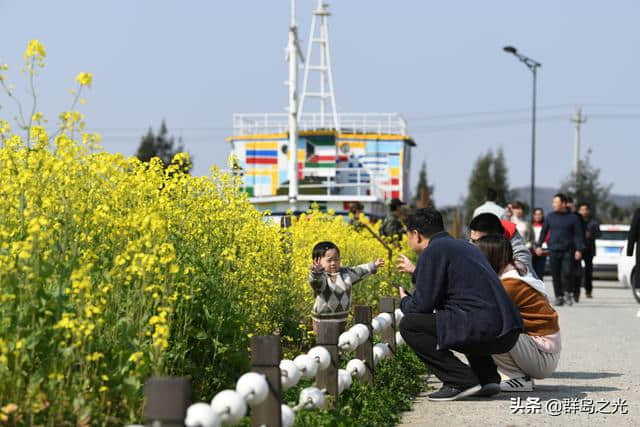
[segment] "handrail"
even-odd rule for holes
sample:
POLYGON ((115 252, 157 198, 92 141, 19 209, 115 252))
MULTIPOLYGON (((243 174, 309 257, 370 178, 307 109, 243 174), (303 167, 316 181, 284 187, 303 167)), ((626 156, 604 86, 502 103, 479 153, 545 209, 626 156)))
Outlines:
MULTIPOLYGON (((339 132, 348 133, 373 133, 407 136, 407 122, 400 113, 338 113, 340 127, 339 132)), ((284 133, 288 132, 288 113, 234 113, 233 118, 234 135, 239 136, 261 134, 284 133)), ((320 130, 321 119, 319 113, 303 113, 298 119, 298 127, 299 131, 312 130, 320 130)), ((325 114, 325 123, 333 123, 331 114, 325 114)), ((325 130, 336 130, 331 127, 325 130)))
POLYGON ((190 381, 186 378, 168 377, 164 378, 152 377, 145 386, 146 405, 144 418, 152 424, 161 423, 190 426, 203 425, 237 425, 245 416, 249 405, 251 409, 252 425, 267 425, 291 427, 295 420, 296 412, 306 409, 322 409, 332 404, 337 407, 339 394, 350 387, 354 379, 373 386, 375 366, 384 359, 391 359, 395 356, 397 348, 405 343, 398 329, 403 314, 393 297, 381 297, 378 307, 380 314, 372 319, 372 306, 355 306, 354 326, 341 334, 337 322, 320 322, 318 326, 316 346, 293 360, 282 359, 281 337, 273 335, 251 337, 252 372, 242 375, 237 382, 235 389, 224 390, 215 395, 210 404, 201 402, 187 406, 190 402, 190 381), (299 404, 292 408, 282 402, 282 391, 297 385, 301 378, 316 379, 315 386, 305 388, 300 392, 299 404), (340 356, 355 353, 355 358, 350 360, 345 369, 339 369, 340 356), (373 345, 373 334, 379 334, 382 343, 373 345), (176 384, 181 386, 178 394, 176 384), (327 401, 326 396, 331 396, 331 401, 327 401))

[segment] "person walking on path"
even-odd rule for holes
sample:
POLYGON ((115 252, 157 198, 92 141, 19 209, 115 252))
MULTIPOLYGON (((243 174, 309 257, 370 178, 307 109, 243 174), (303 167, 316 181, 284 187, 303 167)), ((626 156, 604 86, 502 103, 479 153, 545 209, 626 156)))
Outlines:
MULTIPOLYGON (((584 276, 584 272, 582 266, 582 261, 576 259, 574 263, 573 276, 573 302, 578 303, 580 299, 582 282, 584 276)), ((567 211, 576 216, 580 225, 581 225, 583 238, 586 243, 586 224, 582 216, 577 212, 575 202, 571 196, 567 196, 567 211)), ((584 250, 583 253, 584 256, 584 250)))
POLYGON ((486 194, 486 202, 478 207, 474 210, 473 217, 475 217, 483 213, 491 213, 502 219, 505 213, 505 209, 496 203, 497 197, 497 192, 492 188, 488 188, 486 194))
POLYGON ((401 212, 401 207, 405 204, 400 200, 396 198, 392 199, 389 205, 389 213, 385 219, 382 225, 379 233, 383 236, 391 237, 400 241, 404 232, 404 226, 400 220, 401 212))
POLYGON ((596 245, 595 241, 601 236, 600 225, 596 219, 592 217, 590 205, 586 203, 581 203, 578 208, 578 213, 581 217, 585 227, 585 245, 583 253, 584 269, 584 286, 587 299, 588 298, 592 298, 593 286, 593 258, 595 255, 596 249, 596 245))
POLYGON ((489 396, 500 392, 500 377, 491 355, 505 353, 512 349, 524 327, 519 312, 505 291, 498 277, 480 250, 470 243, 452 238, 444 229, 442 215, 434 208, 419 209, 408 217, 407 228, 408 246, 420 256, 412 277, 415 284, 414 294, 410 294, 400 287, 400 307, 404 315, 399 325, 401 335, 405 341, 443 384, 440 390, 429 395, 429 400, 440 401, 454 400, 473 395, 489 396), (451 349, 467 355, 469 365, 465 364, 453 354, 451 349))
POLYGON ((539 240, 544 221, 544 211, 540 208, 536 208, 533 212, 532 225, 531 223, 532 237, 532 244, 531 248, 532 256, 532 264, 537 277, 541 279, 544 277, 545 268, 548 255, 548 242, 550 238, 549 232, 545 237, 541 247, 542 251, 542 255, 538 256, 535 250, 535 243, 539 240))
POLYGON ((633 256, 634 250, 635 249, 636 260, 635 265, 635 283, 631 285, 636 289, 640 289, 640 273, 637 268, 640 268, 640 207, 634 212, 628 237, 627 248, 627 256, 633 256))
POLYGON ((567 210, 567 197, 561 193, 557 193, 552 200, 553 212, 549 213, 546 218, 536 245, 536 255, 542 256, 543 252, 541 247, 548 232, 550 232, 549 248, 553 285, 556 298, 555 304, 559 306, 566 304, 570 306, 573 302, 573 298, 576 261, 580 261, 584 247, 584 235, 582 225, 577 215, 567 210))
POLYGON ((560 356, 561 342, 558 314, 550 305, 544 284, 542 281, 517 268, 514 262, 511 244, 503 235, 489 235, 478 240, 476 244, 485 255, 493 268, 500 277, 505 290, 517 307, 523 319, 525 332, 519 335, 517 344, 507 353, 492 356, 501 373, 509 379, 500 383, 501 391, 514 392, 533 391, 534 384, 533 379, 541 379, 550 377, 557 367, 560 356))
POLYGON ((528 221, 524 220, 524 205, 519 201, 515 201, 510 204, 510 207, 512 214, 509 221, 515 224, 518 232, 523 239, 526 246, 529 248, 531 247, 532 239, 531 226, 528 221))

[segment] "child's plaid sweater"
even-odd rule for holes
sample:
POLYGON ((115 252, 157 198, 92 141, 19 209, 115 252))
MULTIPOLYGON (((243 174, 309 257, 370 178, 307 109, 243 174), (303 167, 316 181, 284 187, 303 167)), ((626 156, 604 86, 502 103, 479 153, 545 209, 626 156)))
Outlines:
POLYGON ((378 271, 373 261, 369 263, 353 267, 344 267, 332 277, 326 272, 314 272, 311 270, 309 274, 309 282, 315 294, 315 302, 312 311, 312 318, 317 321, 346 321, 350 309, 352 297, 352 285, 372 274, 378 271))

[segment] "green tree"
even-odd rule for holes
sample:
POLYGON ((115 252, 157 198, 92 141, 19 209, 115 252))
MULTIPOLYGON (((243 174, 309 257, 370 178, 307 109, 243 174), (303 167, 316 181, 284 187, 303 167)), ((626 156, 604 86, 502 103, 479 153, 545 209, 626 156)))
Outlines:
MULTIPOLYGON (((600 180, 600 169, 593 166, 591 162, 591 153, 589 150, 585 157, 579 161, 579 172, 577 176, 574 170, 564 181, 561 185, 561 190, 571 196, 576 203, 587 203, 591 205, 594 214, 600 213, 604 214, 608 213, 611 208, 610 195, 612 184, 604 185, 600 180)), ((614 215, 619 214, 614 210, 614 215)))
POLYGON ((493 153, 490 151, 483 155, 480 155, 474 164, 469 180, 468 187, 468 194, 465 203, 466 221, 467 225, 470 221, 475 208, 485 202, 487 188, 492 187, 493 183, 492 166, 494 160, 493 153))
POLYGON ((433 196, 434 186, 430 186, 428 182, 427 174, 426 161, 423 161, 419 174, 419 178, 415 194, 413 200, 413 204, 418 208, 435 207, 433 200, 433 196))
MULTIPOLYGON (((180 137, 176 142, 176 137, 168 135, 168 130, 165 121, 163 120, 160 127, 157 136, 150 127, 146 135, 143 136, 137 151, 136 155, 142 162, 149 162, 152 158, 157 157, 161 159, 166 169, 171 164, 174 156, 179 153, 184 152, 184 146, 180 137)), ((192 162, 183 166, 183 171, 187 173, 192 169, 192 162)))
POLYGON ((508 173, 503 150, 501 147, 493 159, 492 172, 492 187, 497 193, 496 203, 502 206, 504 206, 511 201, 511 193, 508 182, 508 173))
POLYGON ((474 209, 486 201, 486 193, 488 188, 493 188, 497 193, 496 203, 500 205, 504 206, 512 199, 513 195, 509 187, 508 178, 508 170, 503 151, 501 147, 496 154, 490 150, 485 154, 479 156, 475 163, 469 179, 468 190, 468 194, 464 204, 465 208, 465 221, 470 222, 474 209))

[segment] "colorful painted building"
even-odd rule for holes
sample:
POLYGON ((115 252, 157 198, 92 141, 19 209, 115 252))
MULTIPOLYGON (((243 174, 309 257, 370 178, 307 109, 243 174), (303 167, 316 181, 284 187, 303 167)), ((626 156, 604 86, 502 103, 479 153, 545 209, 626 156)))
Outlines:
MULTIPOLYGON (((308 129, 314 125, 309 121, 300 121, 304 126, 299 132, 296 154, 300 197, 295 207, 295 211, 306 211, 313 202, 339 213, 348 211, 351 202, 362 202, 368 215, 383 216, 386 204, 394 197, 407 202, 409 195, 408 183, 411 149, 416 143, 406 134, 404 120, 398 115, 393 115, 395 126, 386 130, 380 123, 390 123, 389 116, 377 123, 368 113, 366 126, 350 127, 339 132, 325 129, 318 130, 308 129)), ((275 214, 284 213, 288 208, 288 131, 277 132, 278 122, 285 131, 286 118, 269 115, 260 127, 252 115, 235 115, 234 124, 245 121, 252 126, 236 126, 236 135, 228 138, 240 172, 245 190, 258 207, 271 210, 275 214), (272 130, 267 133, 260 130, 272 130)))

